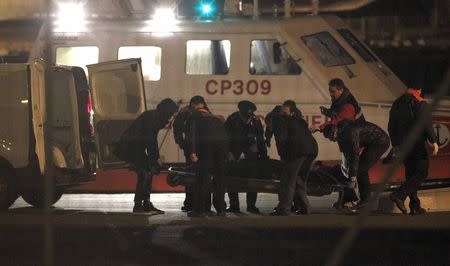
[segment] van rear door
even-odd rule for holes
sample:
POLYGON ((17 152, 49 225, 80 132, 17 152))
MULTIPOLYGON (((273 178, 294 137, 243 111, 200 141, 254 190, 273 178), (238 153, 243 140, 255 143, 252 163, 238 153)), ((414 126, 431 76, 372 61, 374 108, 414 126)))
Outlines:
POLYGON ((99 168, 104 169, 108 169, 121 168, 127 165, 114 155, 114 149, 122 134, 139 115, 146 110, 145 101, 144 86, 140 59, 126 59, 90 65, 88 65, 89 79, 92 92, 92 105, 94 113, 94 124, 99 168))

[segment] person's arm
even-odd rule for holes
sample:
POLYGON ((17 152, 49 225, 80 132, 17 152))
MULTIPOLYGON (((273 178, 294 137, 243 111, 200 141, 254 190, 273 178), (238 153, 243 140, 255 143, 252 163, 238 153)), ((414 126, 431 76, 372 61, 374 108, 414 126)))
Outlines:
POLYGON ((421 101, 419 104, 418 113, 418 117, 422 117, 424 115, 426 118, 425 130, 425 134, 429 142, 432 143, 433 147, 433 155, 436 156, 438 152, 439 148, 439 146, 437 143, 437 137, 435 132, 434 131, 432 123, 432 115, 429 109, 428 105, 425 101, 421 101))
POLYGON ((148 139, 146 147, 146 150, 149 162, 151 167, 157 164, 160 157, 157 138, 159 130, 155 129, 152 128, 148 133, 148 139))
POLYGON ((183 146, 185 145, 184 136, 183 134, 185 130, 185 125, 186 113, 184 112, 180 112, 175 118, 173 124, 173 132, 175 143, 178 144, 182 149, 186 148, 183 146))
POLYGON ((190 154, 191 159, 194 163, 198 161, 197 153, 198 139, 198 130, 197 126, 198 121, 197 114, 193 114, 191 120, 190 119, 189 134, 189 139, 191 155, 190 154))
POLYGON ((276 139, 279 156, 280 156, 281 160, 287 160, 288 158, 288 137, 289 139, 288 133, 288 129, 286 125, 285 124, 286 122, 282 124, 284 125, 279 126, 278 130, 277 131, 276 139))
POLYGON ((391 108, 389 116, 388 126, 388 130, 390 138, 391 138, 392 146, 395 147, 400 145, 400 140, 397 133, 398 131, 398 122, 396 118, 396 111, 393 110, 393 108, 391 108))
POLYGON ((264 138, 264 130, 261 121, 257 118, 255 118, 255 123, 256 137, 258 149, 258 154, 260 159, 264 159, 268 158, 266 144, 264 138))
POLYGON ((344 104, 337 115, 329 121, 326 122, 318 127, 318 128, 321 132, 328 124, 337 125, 340 121, 344 120, 348 120, 353 121, 355 120, 356 112, 356 111, 353 105, 351 104, 344 104))

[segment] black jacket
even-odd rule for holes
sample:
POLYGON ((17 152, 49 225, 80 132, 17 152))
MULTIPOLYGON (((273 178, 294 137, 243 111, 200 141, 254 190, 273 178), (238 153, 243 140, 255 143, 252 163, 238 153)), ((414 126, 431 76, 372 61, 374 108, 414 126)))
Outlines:
POLYGON ((225 123, 225 127, 230 141, 230 151, 236 156, 240 156, 240 154, 248 150, 251 146, 256 144, 258 149, 258 157, 262 159, 267 157, 267 149, 264 140, 264 130, 261 122, 257 117, 253 117, 247 125, 241 118, 239 112, 235 112, 228 117, 225 123))
POLYGON ((208 112, 200 110, 192 111, 191 120, 190 118, 189 140, 191 153, 196 153, 201 161, 201 154, 203 149, 208 148, 208 146, 219 145, 228 145, 228 137, 225 128, 224 124, 219 118, 208 112))
POLYGON ((146 111, 141 114, 122 135, 118 143, 115 153, 117 157, 139 168, 145 167, 145 168, 156 164, 159 158, 159 154, 157 138, 159 130, 163 128, 167 124, 169 117, 155 110, 149 110, 151 111, 146 111))
POLYGON ((349 176, 356 176, 358 171, 360 158, 360 152, 361 148, 376 147, 389 145, 389 137, 386 132, 376 125, 367 121, 359 122, 341 121, 338 125, 338 133, 337 140, 339 148, 347 160, 349 168, 349 176))
POLYGON ((388 126, 389 135, 390 135, 393 146, 400 146, 407 135, 408 135, 419 117, 423 114, 428 117, 426 125, 421 135, 416 144, 423 146, 424 141, 428 140, 432 143, 437 142, 437 137, 432 126, 432 119, 431 114, 428 109, 427 103, 424 101, 418 101, 413 95, 406 93, 395 100, 391 108, 388 126))
POLYGON ((188 141, 189 139, 187 135, 189 131, 189 123, 192 112, 189 107, 190 106, 185 106, 187 107, 182 108, 177 115, 174 120, 173 125, 173 130, 174 138, 175 142, 180 148, 189 153, 189 143, 188 141))
POLYGON ((275 124, 274 125, 274 132, 278 153, 283 161, 291 161, 303 156, 317 156, 318 152, 318 146, 316 140, 312 135, 306 122, 302 118, 283 116, 278 116, 275 124))

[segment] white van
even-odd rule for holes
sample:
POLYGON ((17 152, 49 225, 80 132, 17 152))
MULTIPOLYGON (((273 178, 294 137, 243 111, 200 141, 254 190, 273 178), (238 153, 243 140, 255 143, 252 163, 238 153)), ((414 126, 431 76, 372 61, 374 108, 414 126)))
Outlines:
POLYGON ((50 67, 47 76, 45 61, 36 60, 29 64, 0 64, 0 121, 2 125, 0 129, 0 208, 5 209, 10 207, 20 194, 25 201, 34 206, 40 207, 44 206, 44 184, 50 184, 51 195, 49 203, 54 204, 61 196, 66 188, 95 180, 95 171, 98 167, 103 168, 120 167, 124 165, 112 157, 111 148, 117 138, 128 125, 141 113, 145 110, 144 90, 140 59, 129 59, 88 66, 93 98, 97 107, 95 121, 93 119, 93 113, 89 87, 85 73, 80 67, 50 67), (96 143, 101 154, 96 153, 96 143))

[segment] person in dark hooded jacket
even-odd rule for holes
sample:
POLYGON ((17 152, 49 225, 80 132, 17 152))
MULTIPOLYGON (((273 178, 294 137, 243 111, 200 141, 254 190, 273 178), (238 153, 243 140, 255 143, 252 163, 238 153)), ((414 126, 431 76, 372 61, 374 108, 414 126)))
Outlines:
POLYGON ((146 212, 153 211, 159 213, 165 213, 154 207, 150 200, 151 187, 153 174, 158 174, 160 169, 159 156, 159 152, 157 138, 159 130, 163 129, 169 122, 170 118, 177 112, 178 106, 173 100, 166 98, 157 105, 156 110, 152 110, 146 111, 139 115, 133 123, 123 133, 118 143, 115 153, 117 157, 129 163, 137 174, 137 181, 134 202, 133 212, 146 212))
POLYGON ((311 209, 306 192, 306 182, 312 163, 317 156, 318 152, 318 146, 316 141, 312 135, 305 120, 296 116, 296 112, 297 108, 295 102, 288 100, 283 103, 281 108, 283 116, 276 116, 274 132, 278 153, 281 159, 285 164, 281 177, 280 184, 279 199, 279 203, 272 214, 276 216, 281 216, 288 215, 291 206, 296 194, 301 204, 296 212, 298 214, 309 214, 311 209))
POLYGON ((410 214, 423 214, 427 212, 420 205, 420 201, 417 194, 417 190, 419 189, 421 182, 427 178, 428 174, 429 161, 426 146, 427 139, 433 146, 433 155, 436 156, 439 149, 437 142, 437 137, 432 125, 432 118, 425 101, 421 96, 421 89, 408 89, 405 93, 395 100, 391 108, 388 128, 394 150, 398 150, 400 146, 408 135, 420 116, 424 115, 428 118, 425 128, 404 161, 406 180, 397 190, 390 194, 390 198, 404 214, 408 213, 403 203, 407 196, 410 198, 409 206, 410 208, 410 214))
MULTIPOLYGON (((266 146, 264 140, 264 130, 261 122, 254 114, 257 108, 255 104, 249 101, 240 101, 238 104, 239 111, 232 114, 226 120, 225 125, 230 141, 230 148, 229 157, 231 161, 238 161, 242 153, 244 154, 244 158, 248 160, 268 159, 266 146)), ((259 209, 255 206, 257 198, 257 192, 247 192, 247 212, 259 213, 259 209)), ((229 192, 230 206, 226 211, 233 212, 240 212, 238 192, 229 192)))
POLYGON ((225 192, 225 176, 224 172, 226 159, 229 145, 228 138, 223 121, 219 117, 214 115, 205 108, 201 108, 192 112, 190 123, 189 138, 191 156, 191 160, 196 167, 198 175, 194 184, 194 198, 192 211, 188 212, 188 217, 200 217, 207 214, 210 206, 210 193, 208 187, 208 181, 212 173, 213 176, 213 204, 218 216, 225 216, 225 202, 224 198, 225 192))
MULTIPOLYGON (((192 97, 188 106, 186 106, 180 110, 174 119, 173 126, 173 132, 175 141, 183 151, 184 153, 186 164, 188 167, 192 165, 190 158, 191 153, 190 148, 189 137, 190 121, 192 114, 195 110, 202 109, 208 109, 205 99, 201 96, 197 95, 197 96, 192 97)), ((188 212, 192 210, 193 200, 193 187, 190 185, 186 185, 185 188, 186 196, 181 209, 183 211, 188 212)))
POLYGON ((377 162, 390 146, 390 140, 388 134, 375 124, 365 121, 361 122, 347 121, 340 121, 337 126, 330 124, 326 126, 323 132, 325 137, 333 141, 337 141, 340 151, 342 152, 347 163, 348 171, 348 175, 351 181, 357 181, 360 194, 360 200, 355 207, 357 209, 361 208, 367 204, 370 196, 370 190, 369 169, 377 162))
POLYGON ((330 120, 320 125, 315 125, 311 126, 312 132, 318 131, 322 131, 328 124, 337 125, 340 121, 344 120, 355 121, 365 121, 365 119, 359 104, 341 79, 336 78, 329 81, 329 90, 332 102, 330 109, 322 106, 320 108, 322 114, 331 119, 330 120))

